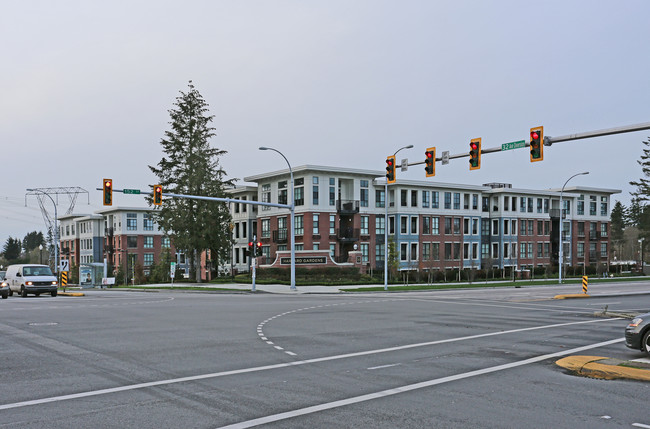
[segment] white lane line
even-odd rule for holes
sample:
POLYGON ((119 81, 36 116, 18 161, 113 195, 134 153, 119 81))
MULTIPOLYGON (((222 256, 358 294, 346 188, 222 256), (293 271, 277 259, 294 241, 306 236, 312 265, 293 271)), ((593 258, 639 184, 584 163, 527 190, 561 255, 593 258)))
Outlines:
MULTIPOLYGON (((310 359, 235 370, 191 376, 179 378, 148 382, 98 390, 25 401, 0 405, 0 410, 9 409, 41 404, 95 396, 113 393, 185 382, 202 380, 232 375, 236 375, 304 365, 383 353, 398 351, 415 348, 462 341, 521 332, 584 324, 610 322, 621 318, 611 318, 540 326, 488 333, 433 341, 358 352, 310 359)), ((624 341, 624 337, 614 341, 624 341)))
MULTIPOLYGON (((349 405, 381 398, 455 381, 514 368, 525 365, 542 361, 613 344, 624 340, 619 338, 559 352, 547 354, 515 362, 482 369, 403 386, 373 393, 295 410, 259 418, 221 427, 218 429, 243 429, 288 419, 295 417, 349 405)), ((641 426, 642 427, 650 428, 650 426, 641 426)))
POLYGON ((378 366, 372 367, 367 368, 367 370, 373 370, 386 368, 393 367, 401 365, 401 363, 396 363, 394 364, 390 364, 378 366))
POLYGON ((647 425, 639 423, 633 423, 632 426, 637 427, 643 428, 650 429, 650 425, 647 425))
POLYGON ((292 356, 296 356, 296 353, 289 351, 285 351, 285 353, 292 356))

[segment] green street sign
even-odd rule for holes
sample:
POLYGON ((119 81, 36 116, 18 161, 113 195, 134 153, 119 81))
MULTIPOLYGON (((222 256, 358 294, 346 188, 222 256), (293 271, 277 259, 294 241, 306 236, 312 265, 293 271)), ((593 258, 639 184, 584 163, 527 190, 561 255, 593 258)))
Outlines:
POLYGON ((521 140, 521 141, 512 142, 503 144, 501 146, 501 150, 503 151, 521 148, 525 148, 525 140, 521 140))
POLYGON ((140 190, 136 189, 123 189, 123 193, 126 194, 139 194, 141 193, 140 190))

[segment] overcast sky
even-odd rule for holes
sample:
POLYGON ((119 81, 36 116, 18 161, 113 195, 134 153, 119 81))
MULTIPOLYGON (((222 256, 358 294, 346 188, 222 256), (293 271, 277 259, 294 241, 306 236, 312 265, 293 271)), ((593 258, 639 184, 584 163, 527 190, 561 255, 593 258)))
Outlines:
MULTIPOLYGON (((427 146, 456 153, 467 152, 471 138, 482 137, 483 149, 527 138, 530 127, 544 125, 546 135, 555 136, 650 121, 649 1, 447 1, 371 0, 275 1, 21 1, 0 2, 0 89, 0 249, 9 236, 22 239, 28 231, 46 231, 36 197, 25 198, 26 187, 79 186, 89 191, 90 206, 86 196, 78 198, 75 213, 90 213, 101 207, 101 178, 113 178, 115 188, 146 188, 157 181, 146 166, 158 164, 162 156, 161 143, 175 99, 191 80, 209 104, 217 134, 211 145, 229 152, 220 160, 229 176, 237 179, 286 167, 280 155, 256 149, 264 144, 282 151, 294 167, 309 163, 384 171, 386 156, 408 143, 416 146, 397 155, 422 162, 427 146)), ((571 185, 622 189, 614 198, 629 204, 630 181, 642 177, 639 160, 649 131, 556 144, 545 148, 543 162, 530 163, 528 148, 483 155, 481 170, 469 171, 467 157, 436 168, 436 178, 425 179, 423 166, 414 167, 397 178, 469 184, 505 182, 519 188, 559 188, 572 174, 587 170, 592 174, 573 179, 571 185)), ((145 205, 140 197, 116 194, 114 205, 145 205)), ((67 197, 60 198, 59 212, 67 210, 67 197)))

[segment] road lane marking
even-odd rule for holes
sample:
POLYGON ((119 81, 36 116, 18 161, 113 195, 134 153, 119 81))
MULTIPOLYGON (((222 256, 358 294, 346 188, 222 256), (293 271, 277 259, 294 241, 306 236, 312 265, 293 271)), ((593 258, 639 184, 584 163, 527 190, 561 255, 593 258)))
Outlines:
POLYGON ((637 427, 643 428, 650 429, 650 425, 647 425, 639 423, 633 423, 632 426, 637 427))
MULTIPOLYGON (((314 413, 358 403, 386 397, 446 383, 514 368, 529 364, 584 351, 591 349, 610 345, 621 342, 625 339, 619 338, 611 340, 554 353, 546 354, 519 361, 454 375, 389 389, 373 393, 350 398, 317 405, 255 419, 220 427, 217 429, 244 429, 314 413)), ((641 425, 637 427, 650 428, 650 426, 641 425)))
MULTIPOLYGON (((291 367, 364 356, 436 345, 516 333, 545 329, 585 324, 611 322, 621 318, 610 318, 539 326, 473 335, 398 346, 380 349, 370 350, 290 362, 205 374, 135 384, 57 396, 0 405, 0 410, 10 409, 42 404, 96 396, 153 387, 215 378, 291 367)), ((624 341, 623 337, 615 341, 624 341)), ((269 340, 267 343, 273 344, 269 340)))
POLYGON ((402 364, 400 363, 396 363, 394 364, 390 364, 378 366, 372 367, 367 368, 367 370, 371 370, 382 369, 392 367, 399 366, 402 364))

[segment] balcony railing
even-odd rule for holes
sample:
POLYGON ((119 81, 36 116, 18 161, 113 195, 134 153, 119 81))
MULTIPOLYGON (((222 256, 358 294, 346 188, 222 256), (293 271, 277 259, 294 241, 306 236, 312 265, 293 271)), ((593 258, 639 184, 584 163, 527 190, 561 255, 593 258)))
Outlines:
POLYGON ((337 212, 341 214, 352 214, 359 213, 359 205, 360 205, 358 200, 337 200, 336 204, 337 208, 337 212))
POLYGON ((342 228, 337 230, 336 236, 339 241, 348 242, 359 241, 360 235, 360 229, 356 228, 342 228))
POLYGON ((274 243, 287 243, 288 239, 287 229, 285 227, 284 229, 280 229, 278 230, 272 231, 272 238, 274 243))

